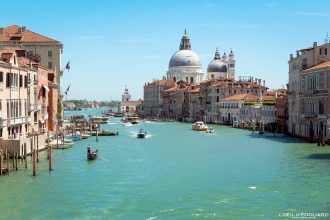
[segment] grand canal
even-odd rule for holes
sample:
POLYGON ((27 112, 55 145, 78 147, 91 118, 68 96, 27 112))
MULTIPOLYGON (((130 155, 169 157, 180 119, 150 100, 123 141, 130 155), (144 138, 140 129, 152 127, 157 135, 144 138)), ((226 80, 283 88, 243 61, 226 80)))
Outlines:
MULTIPOLYGON (((110 123, 102 128, 119 131, 120 136, 110 137, 99 137, 99 142, 95 142, 95 137, 77 142, 73 148, 66 150, 53 150, 53 172, 49 174, 45 151, 41 153, 41 160, 38 164, 37 177, 32 177, 31 167, 27 170, 23 169, 23 164, 18 172, 0 178, 0 219, 67 219, 72 218, 81 219, 202 219, 206 218, 211 219, 279 219, 279 213, 288 212, 330 212, 329 172, 330 164, 330 147, 319 148, 314 144, 307 144, 295 139, 283 138, 266 138, 248 131, 221 126, 214 126, 216 134, 199 133, 190 130, 190 124, 182 123, 143 123, 130 127, 123 127, 118 119, 112 119, 110 123), (86 146, 89 144, 98 149, 101 157, 93 162, 86 161, 86 146), (148 139, 138 139, 134 136, 140 128, 146 129, 150 135, 148 139)), ((78 113, 90 114, 90 112, 83 111, 78 113)))

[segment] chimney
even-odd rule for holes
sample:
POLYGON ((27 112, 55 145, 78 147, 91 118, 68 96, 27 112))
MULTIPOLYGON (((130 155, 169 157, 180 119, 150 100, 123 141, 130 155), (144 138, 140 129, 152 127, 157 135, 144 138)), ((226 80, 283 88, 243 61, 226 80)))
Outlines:
POLYGON ((263 86, 265 86, 265 80, 263 80, 263 86))
POLYGON ((299 50, 296 51, 296 56, 299 57, 299 50))
POLYGON ((24 32, 26 30, 26 26, 22 26, 21 31, 22 32, 24 32))
POLYGON ((317 42, 314 42, 313 45, 314 50, 317 46, 317 42))
POLYGON ((0 28, 0 34, 3 34, 4 32, 4 28, 0 28))
POLYGON ((290 54, 290 60, 294 59, 293 58, 293 54, 290 54))
POLYGON ((258 79, 258 85, 261 85, 261 79, 258 79))

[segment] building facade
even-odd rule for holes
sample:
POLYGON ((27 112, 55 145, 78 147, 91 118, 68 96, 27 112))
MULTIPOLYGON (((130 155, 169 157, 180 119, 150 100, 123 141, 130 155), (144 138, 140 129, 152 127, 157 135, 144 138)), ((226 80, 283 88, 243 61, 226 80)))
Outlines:
POLYGON ((296 53, 296 58, 290 53, 289 68, 288 101, 288 113, 289 111, 288 127, 289 133, 314 141, 320 138, 325 139, 329 139, 328 129, 330 125, 327 114, 328 106, 328 91, 329 87, 328 80, 328 61, 330 61, 330 55, 328 52, 330 48, 329 42, 319 46, 314 42, 312 47, 299 50, 296 53))
POLYGON ((36 33, 29 30, 25 27, 20 27, 16 25, 11 25, 11 26, 0 28, 0 50, 6 47, 19 47, 27 51, 27 55, 32 58, 38 59, 41 65, 56 72, 55 79, 55 83, 60 86, 60 76, 62 76, 63 72, 61 69, 61 55, 63 51, 63 44, 58 41, 42 35, 36 33))

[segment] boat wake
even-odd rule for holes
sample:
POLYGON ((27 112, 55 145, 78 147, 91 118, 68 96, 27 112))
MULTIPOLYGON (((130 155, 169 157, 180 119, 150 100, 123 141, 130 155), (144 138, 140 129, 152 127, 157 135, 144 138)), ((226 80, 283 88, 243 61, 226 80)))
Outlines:
POLYGON ((251 189, 256 189, 258 187, 254 186, 251 186, 247 188, 251 189))
POLYGON ((107 124, 113 124, 111 125, 116 124, 118 123, 110 122, 107 124))

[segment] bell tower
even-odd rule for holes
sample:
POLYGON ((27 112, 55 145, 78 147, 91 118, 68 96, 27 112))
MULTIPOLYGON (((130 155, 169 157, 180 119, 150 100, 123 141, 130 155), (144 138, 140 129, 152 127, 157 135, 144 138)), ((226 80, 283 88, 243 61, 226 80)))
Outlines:
POLYGON ((130 101, 131 100, 131 96, 128 91, 127 86, 125 86, 125 91, 123 95, 122 96, 122 102, 126 101, 130 101))

